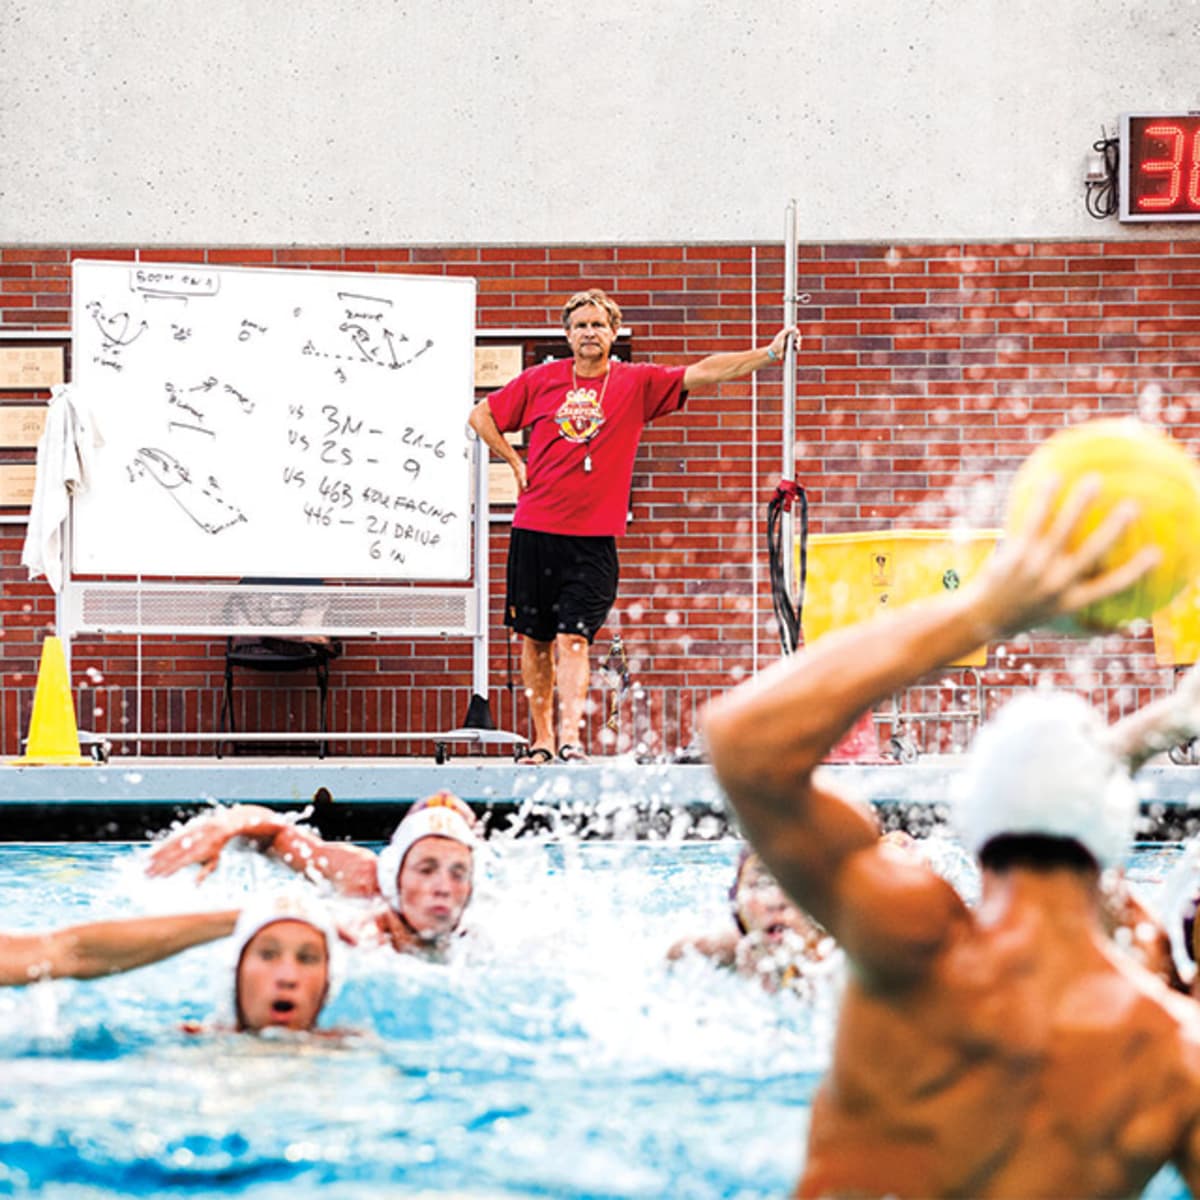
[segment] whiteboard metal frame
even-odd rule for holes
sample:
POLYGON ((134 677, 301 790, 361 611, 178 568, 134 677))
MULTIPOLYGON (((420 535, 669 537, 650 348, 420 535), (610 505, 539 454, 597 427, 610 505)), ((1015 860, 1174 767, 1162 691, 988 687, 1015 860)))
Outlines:
MULTIPOLYGON (((135 731, 107 736, 115 740, 219 742, 229 736, 196 732, 162 735, 141 730, 142 652, 140 637, 149 634, 209 636, 293 636, 311 634, 349 638, 466 638, 472 642, 472 712, 481 700, 490 717, 488 656, 490 522, 486 446, 470 433, 474 491, 472 510, 473 575, 463 586, 429 586, 399 581, 380 585, 308 587, 300 585, 263 586, 205 581, 190 583, 135 578, 116 581, 79 579, 73 576, 73 521, 69 512, 64 546, 63 585, 56 598, 56 631, 63 644, 69 671, 72 642, 80 634, 137 635, 137 714, 135 731), (252 592, 290 596, 306 619, 267 625, 234 624, 227 614, 234 593, 245 597, 252 592), (171 617, 171 606, 194 602, 199 595, 208 607, 203 619, 171 617), (422 604, 442 607, 441 620, 419 619, 422 604), (311 614, 324 604, 330 619, 314 620, 311 614), (347 615, 357 603, 359 610, 353 617, 347 615)), ((381 730, 340 735, 343 740, 466 742, 480 744, 528 745, 527 737, 494 729, 458 728, 447 731, 381 730)), ((336 740, 338 734, 290 731, 286 734, 238 734, 239 741, 336 740)), ((69 334, 75 352, 76 330, 4 331, 12 335, 60 338, 69 334)), ((476 330, 476 337, 508 336, 513 330, 476 330)))

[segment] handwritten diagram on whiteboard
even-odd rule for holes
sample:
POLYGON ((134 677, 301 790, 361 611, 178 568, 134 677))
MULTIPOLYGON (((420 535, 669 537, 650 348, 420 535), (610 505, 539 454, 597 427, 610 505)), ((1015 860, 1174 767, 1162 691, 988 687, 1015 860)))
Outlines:
POLYGON ((72 563, 74 574, 305 577, 452 581, 470 578, 471 474, 466 419, 472 403, 475 284, 473 279, 77 260, 73 266, 73 376, 79 395, 91 407, 102 439, 93 484, 75 500, 72 563))

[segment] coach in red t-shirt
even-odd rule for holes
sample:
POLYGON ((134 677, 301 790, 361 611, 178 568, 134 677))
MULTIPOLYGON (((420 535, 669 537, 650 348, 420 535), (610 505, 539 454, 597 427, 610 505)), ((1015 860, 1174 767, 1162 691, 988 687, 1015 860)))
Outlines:
POLYGON ((508 558, 505 623, 522 635, 522 672, 534 726, 534 737, 526 763, 544 763, 555 758, 554 699, 556 676, 561 701, 559 759, 569 762, 587 760, 579 740, 589 679, 588 648, 615 601, 619 574, 615 538, 624 533, 635 456, 644 424, 681 408, 690 390, 738 378, 781 360, 791 330, 781 330, 767 348, 715 354, 685 368, 610 362, 610 353, 621 324, 621 309, 604 292, 593 288, 570 297, 561 314, 572 356, 530 368, 474 408, 468 422, 490 449, 512 467, 519 488, 508 558), (529 428, 528 463, 523 461, 502 433, 529 428))

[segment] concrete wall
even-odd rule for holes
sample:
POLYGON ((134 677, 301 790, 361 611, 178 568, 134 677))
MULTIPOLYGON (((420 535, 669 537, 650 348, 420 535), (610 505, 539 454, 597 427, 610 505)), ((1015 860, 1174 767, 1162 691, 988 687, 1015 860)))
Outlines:
POLYGON ((2 0, 0 52, 0 241, 9 243, 434 245, 760 241, 782 238, 785 205, 798 198, 802 242, 1158 236, 1089 218, 1083 206, 1083 171, 1092 144, 1122 111, 1196 105, 1197 0, 725 0, 606 0, 586 7, 542 0, 414 4, 370 0, 2 0))

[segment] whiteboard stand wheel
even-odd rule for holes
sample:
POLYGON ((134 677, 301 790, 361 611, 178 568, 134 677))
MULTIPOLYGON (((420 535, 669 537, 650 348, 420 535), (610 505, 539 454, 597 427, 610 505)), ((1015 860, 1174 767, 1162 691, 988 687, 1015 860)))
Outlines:
POLYGON ((889 744, 890 750, 894 758, 902 764, 911 764, 917 762, 918 752, 912 741, 904 737, 897 735, 890 738, 889 744))
POLYGON ((1168 752, 1168 756, 1171 762, 1176 765, 1194 765, 1200 762, 1200 747, 1195 739, 1172 747, 1168 752))
POLYGON ((445 764, 449 759, 449 752, 446 742, 435 742, 435 763, 439 765, 445 764))

